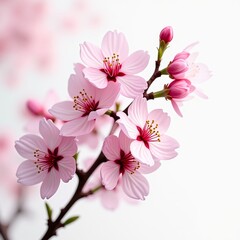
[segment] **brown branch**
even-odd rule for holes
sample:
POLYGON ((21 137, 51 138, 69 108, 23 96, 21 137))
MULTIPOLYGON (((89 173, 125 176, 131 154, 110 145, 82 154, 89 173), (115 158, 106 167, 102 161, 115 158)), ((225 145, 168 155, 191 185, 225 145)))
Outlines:
POLYGON ((102 151, 99 156, 87 172, 84 173, 83 171, 79 170, 75 171, 79 179, 79 182, 76 190, 70 201, 68 203, 63 209, 62 208, 58 217, 57 217, 55 221, 50 221, 52 220, 48 219, 48 228, 41 240, 47 240, 51 238, 53 236, 57 234, 56 231, 60 228, 64 226, 61 222, 63 218, 69 210, 79 199, 84 197, 84 195, 82 192, 82 190, 84 186, 88 179, 100 164, 108 160, 106 158, 102 153, 102 151))

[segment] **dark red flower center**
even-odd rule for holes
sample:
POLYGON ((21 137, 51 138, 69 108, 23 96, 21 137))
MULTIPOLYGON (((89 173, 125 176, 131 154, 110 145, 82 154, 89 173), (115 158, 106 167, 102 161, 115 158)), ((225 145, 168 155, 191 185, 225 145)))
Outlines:
POLYGON ((114 53, 112 57, 105 57, 103 61, 103 68, 99 70, 103 72, 107 75, 107 77, 108 81, 112 81, 116 82, 116 77, 118 76, 122 76, 126 75, 124 73, 120 71, 122 66, 119 61, 119 55, 118 55, 114 53))
POLYGON ((49 172, 52 168, 53 167, 57 170, 59 170, 58 162, 63 159, 63 156, 59 155, 58 154, 58 147, 53 150, 55 151, 51 151, 49 148, 47 153, 45 153, 42 151, 38 150, 38 149, 34 151, 34 156, 36 159, 34 162, 38 170, 38 174, 39 173, 46 170, 49 172))
POLYGON ((91 95, 89 96, 86 92, 84 88, 83 90, 79 92, 79 95, 75 96, 74 97, 74 103, 73 108, 78 111, 82 112, 82 117, 87 116, 89 115, 91 111, 96 111, 98 109, 99 101, 96 102, 91 95))
POLYGON ((136 139, 136 140, 141 141, 143 141, 145 146, 149 149, 149 142, 160 142, 160 134, 158 130, 158 123, 154 124, 154 120, 150 121, 151 120, 147 120, 143 128, 143 130, 141 127, 137 126, 137 131, 138 129, 139 134, 136 139))
POLYGON ((132 156, 131 152, 130 152, 126 154, 121 148, 120 153, 120 159, 115 160, 115 164, 116 162, 120 167, 119 172, 123 174, 124 174, 125 170, 126 171, 130 172, 132 174, 140 167, 140 163, 132 156))

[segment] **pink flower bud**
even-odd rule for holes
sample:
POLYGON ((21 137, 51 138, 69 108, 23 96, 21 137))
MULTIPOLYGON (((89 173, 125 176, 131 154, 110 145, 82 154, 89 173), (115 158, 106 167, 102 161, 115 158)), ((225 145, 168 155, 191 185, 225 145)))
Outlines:
POLYGON ((160 33, 160 41, 162 40, 166 43, 172 42, 171 41, 173 37, 173 30, 171 26, 166 26, 168 27, 163 28, 161 32, 160 33))
POLYGON ((186 61, 182 59, 178 59, 173 61, 168 65, 167 70, 168 74, 169 73, 172 78, 177 79, 182 78, 181 74, 182 76, 188 69, 188 65, 186 61))
POLYGON ((171 99, 182 99, 189 95, 195 88, 194 87, 189 80, 185 79, 180 79, 182 80, 176 80, 172 81, 168 86, 165 87, 169 90, 168 94, 168 98, 171 99))
POLYGON ((33 100, 28 100, 26 103, 27 108, 31 114, 38 116, 42 114, 43 110, 42 106, 37 101, 33 100))

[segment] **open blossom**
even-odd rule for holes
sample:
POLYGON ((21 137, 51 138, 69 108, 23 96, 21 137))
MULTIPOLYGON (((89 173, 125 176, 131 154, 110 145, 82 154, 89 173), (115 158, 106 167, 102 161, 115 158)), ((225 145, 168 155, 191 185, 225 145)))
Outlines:
POLYGON ((69 94, 72 99, 71 101, 66 101, 55 104, 49 111, 53 116, 61 120, 66 121, 63 125, 61 129, 61 134, 65 136, 77 136, 84 135, 89 133, 93 130, 95 125, 95 121, 98 117, 103 115, 114 103, 119 93, 120 88, 119 84, 109 83, 107 87, 103 89, 97 88, 84 78, 82 71, 84 68, 84 66, 80 64, 76 64, 75 69, 76 74, 72 74, 70 77, 68 87, 69 94))
POLYGON ((123 33, 119 33, 116 31, 112 32, 108 31, 104 37, 102 42, 101 49, 94 45, 90 43, 85 42, 84 44, 81 44, 80 55, 83 62, 87 67, 83 71, 86 78, 98 88, 105 88, 109 83, 113 82, 117 82, 121 84, 121 94, 127 97, 134 98, 138 95, 142 94, 147 87, 146 81, 142 77, 134 75, 144 70, 148 63, 149 59, 149 55, 145 52, 141 50, 137 51, 133 53, 129 56, 128 44, 125 37, 123 33))
POLYGON ((195 88, 188 79, 182 79, 180 80, 175 80, 170 83, 171 84, 166 84, 164 87, 165 90, 168 90, 166 95, 165 98, 171 101, 173 107, 175 111, 178 115, 182 117, 182 114, 179 108, 179 105, 183 104, 182 103, 189 95, 191 93, 195 90, 195 88))
POLYGON ((24 185, 33 185, 42 182, 40 193, 42 198, 50 198, 57 190, 60 183, 60 179, 64 182, 68 182, 73 176, 76 170, 76 164, 73 156, 77 151, 77 146, 74 137, 68 137, 60 136, 60 130, 55 126, 51 120, 41 119, 39 126, 39 131, 42 137, 36 135, 30 134, 25 135, 16 141, 15 148, 20 155, 27 160, 20 164, 17 171, 18 182, 24 185))
POLYGON ((132 140, 128 138, 123 132, 120 131, 119 138, 113 135, 111 135, 105 139, 103 147, 103 152, 106 158, 110 161, 103 163, 101 170, 101 176, 103 184, 107 190, 113 190, 117 185, 121 176, 121 183, 123 191, 131 198, 144 200, 149 192, 149 186, 148 182, 141 172, 141 167, 143 164, 136 159, 132 154, 130 147, 132 140))
POLYGON ((156 160, 165 160, 173 158, 177 155, 176 150, 179 146, 176 140, 165 134, 170 124, 170 117, 160 109, 156 109, 148 113, 147 104, 147 100, 141 97, 137 97, 130 106, 128 110, 128 116, 123 112, 118 112, 117 115, 121 118, 117 121, 120 126, 121 130, 130 138, 134 141, 130 144, 130 149, 134 157, 141 162, 149 165, 153 165, 156 160))
MULTIPOLYGON (((107 190, 102 184, 101 175, 100 171, 103 164, 103 162, 94 172, 89 179, 83 189, 83 192, 87 192, 96 188, 100 187, 94 194, 90 194, 87 199, 93 200, 98 199, 101 203, 104 208, 108 210, 113 210, 117 209, 120 204, 122 200, 126 201, 127 203, 136 204, 138 203, 138 201, 129 197, 123 192, 122 187, 122 182, 120 178, 118 182, 118 183, 114 189, 112 190, 107 190)), ((86 171, 91 167, 95 160, 90 158, 85 161, 85 162, 83 170, 86 171)))
POLYGON ((188 79, 195 88, 194 91, 197 95, 203 98, 207 98, 207 96, 199 89, 198 84, 199 84, 207 80, 211 77, 211 74, 208 68, 205 64, 200 63, 196 63, 195 61, 198 55, 198 53, 197 52, 191 53, 191 49, 198 43, 193 43, 187 47, 181 52, 177 54, 176 55, 173 60, 169 65, 167 70, 171 77, 177 80, 180 79, 188 79))

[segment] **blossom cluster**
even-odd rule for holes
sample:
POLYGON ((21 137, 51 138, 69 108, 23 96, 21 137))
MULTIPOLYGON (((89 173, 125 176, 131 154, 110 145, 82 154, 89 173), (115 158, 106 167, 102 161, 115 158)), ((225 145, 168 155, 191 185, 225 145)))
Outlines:
MULTIPOLYGON (((28 134, 22 137, 17 141, 15 146, 18 153, 27 160, 20 165, 17 171, 18 182, 27 185, 41 183, 41 197, 47 199, 54 195, 59 187, 60 181, 68 182, 76 172, 80 178, 84 179, 86 185, 80 191, 87 192, 91 185, 88 178, 97 174, 97 185, 93 186, 91 193, 100 192, 107 195, 111 192, 116 195, 120 188, 128 198, 144 200, 149 193, 149 184, 145 175, 157 171, 161 164, 162 160, 168 160, 176 157, 179 144, 174 138, 167 133, 171 123, 170 115, 158 107, 150 111, 148 107, 148 100, 153 100, 160 97, 170 101, 176 113, 182 116, 180 109, 184 101, 196 95, 206 98, 205 94, 200 90, 198 85, 210 77, 210 72, 204 64, 195 62, 198 53, 191 53, 194 43, 175 55, 165 68, 160 69, 163 56, 173 38, 173 30, 170 26, 165 28, 160 32, 159 39, 158 56, 156 62, 155 70, 149 81, 138 75, 148 66, 150 57, 147 51, 140 50, 130 53, 125 35, 116 31, 110 31, 105 34, 100 47, 88 42, 80 44, 80 53, 81 63, 76 63, 74 69, 75 73, 70 76, 68 83, 69 100, 58 102, 50 107, 49 111, 41 115, 45 118, 40 120, 39 127, 40 136, 33 134, 28 134), (102 151, 98 158, 91 166, 89 172, 78 168, 77 155, 82 143, 90 144, 95 141, 102 141, 102 151), (158 91, 149 93, 149 86, 157 79, 164 75, 168 77, 164 87, 158 91), (113 125, 109 135, 99 138, 99 132, 106 122, 113 125), (119 105, 121 97, 130 99, 130 103, 123 111, 119 105)), ((36 115, 43 112, 41 106, 28 101, 28 109, 36 115)))

